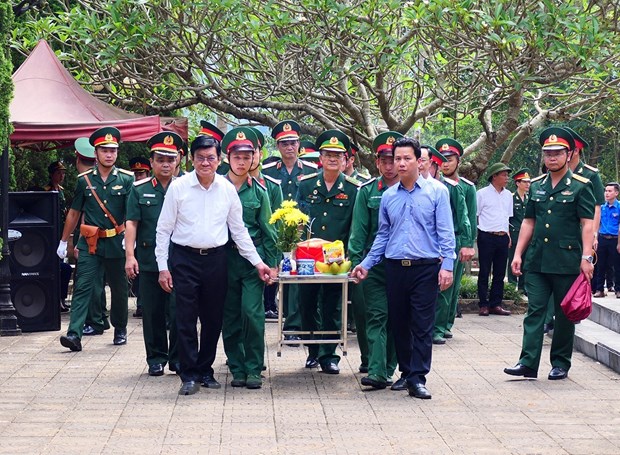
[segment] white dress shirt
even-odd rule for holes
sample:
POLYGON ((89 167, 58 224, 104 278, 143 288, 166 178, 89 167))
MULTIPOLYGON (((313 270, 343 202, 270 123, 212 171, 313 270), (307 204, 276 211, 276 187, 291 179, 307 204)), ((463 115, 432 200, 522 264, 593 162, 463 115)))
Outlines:
POLYGON ((166 193, 162 209, 157 224, 155 253, 159 271, 168 270, 168 255, 170 241, 179 245, 203 249, 220 247, 229 241, 228 231, 237 246, 240 254, 254 266, 262 261, 255 248, 242 219, 242 206, 235 187, 232 183, 219 174, 215 174, 212 184, 207 190, 200 184, 194 170, 172 181, 166 193))
POLYGON ((513 198, 511 193, 505 188, 498 192, 491 184, 477 191, 477 205, 478 229, 485 232, 509 232, 509 218, 513 216, 513 198))

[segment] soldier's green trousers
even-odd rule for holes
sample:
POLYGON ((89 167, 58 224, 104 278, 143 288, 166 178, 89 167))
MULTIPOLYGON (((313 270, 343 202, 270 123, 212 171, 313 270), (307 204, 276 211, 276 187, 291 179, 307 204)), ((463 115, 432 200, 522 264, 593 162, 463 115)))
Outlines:
POLYGON ((227 251, 228 257, 228 287, 224 309, 222 332, 222 337, 229 368, 235 379, 245 379, 249 375, 255 375, 260 376, 264 362, 264 339, 265 327, 263 297, 264 286, 255 269, 235 248, 231 248, 227 251))
POLYGON ((523 322, 523 340, 519 363, 538 371, 542 350, 544 331, 544 325, 550 298, 553 294, 555 314, 555 325, 551 347, 550 358, 552 367, 559 367, 568 371, 571 366, 575 325, 566 318, 560 306, 562 300, 578 275, 548 274, 529 271, 526 275, 526 287, 528 291, 528 311, 523 322))
POLYGON ((362 287, 365 298, 366 330, 366 335, 368 346, 368 375, 382 381, 388 380, 394 373, 397 362, 393 336, 388 325, 388 307, 385 278, 385 269, 383 264, 378 264, 370 270, 367 279, 358 285, 362 287))
POLYGON ((349 283, 348 289, 349 301, 350 299, 356 329, 356 333, 360 354, 361 365, 368 366, 368 357, 369 353, 367 335, 367 306, 363 288, 360 284, 349 283))
POLYGON ((140 271, 139 290, 141 296, 143 315, 143 331, 146 353, 147 365, 162 364, 175 364, 179 362, 177 348, 176 301, 174 291, 170 293, 165 292, 158 283, 159 272, 140 271), (169 320, 170 331, 168 337, 167 320, 169 320))
POLYGON ((462 278, 464 271, 464 263, 458 260, 458 252, 460 247, 457 251, 457 258, 454 263, 453 276, 453 285, 446 291, 450 291, 449 304, 450 303, 446 328, 450 332, 455 322, 462 278))
POLYGON ((101 256, 89 254, 85 251, 80 251, 78 262, 79 271, 74 288, 68 334, 75 335, 82 338, 83 328, 87 315, 92 322, 100 321, 100 326, 93 326, 97 330, 103 330, 103 318, 100 297, 104 284, 103 276, 105 272, 111 291, 111 306, 110 317, 112 326, 119 329, 126 329, 128 319, 128 284, 124 268, 125 258, 105 258, 101 256), (96 304, 90 305, 93 298, 97 299, 96 304))
MULTIPOLYGON (((514 254, 515 252, 518 236, 517 234, 517 238, 513 238, 511 246, 508 253, 507 272, 507 276, 508 282, 516 284, 518 289, 525 292, 525 274, 518 277, 513 274, 512 271, 511 264, 514 258, 514 254)), ((522 254, 522 258, 526 258, 527 247, 522 254)))

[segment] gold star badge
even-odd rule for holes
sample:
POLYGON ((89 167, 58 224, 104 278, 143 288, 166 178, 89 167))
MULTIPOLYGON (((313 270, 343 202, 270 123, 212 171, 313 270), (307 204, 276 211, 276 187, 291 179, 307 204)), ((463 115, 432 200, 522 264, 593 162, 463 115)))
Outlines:
POLYGON ((442 152, 443 151, 449 150, 449 145, 447 144, 443 144, 441 148, 442 152))
POLYGON ((292 128, 290 124, 287 123, 283 125, 283 131, 288 132, 292 130, 292 128))
POLYGON ((238 132, 236 136, 236 140, 245 140, 246 138, 245 133, 241 131, 239 132, 238 132))
POLYGON ((391 145, 395 142, 395 138, 391 136, 387 138, 386 143, 387 145, 391 145))
POLYGON ((331 137, 329 142, 333 145, 338 144, 338 138, 336 137, 331 137))
POLYGON ((175 142, 174 141, 172 137, 173 136, 166 136, 164 139, 163 143, 166 145, 171 145, 175 142))
POLYGON ((108 141, 113 141, 114 138, 113 138, 112 134, 108 133, 107 135, 106 133, 105 140, 108 141))
POLYGON ((553 142, 556 142, 557 140, 557 136, 552 134, 552 135, 549 136, 549 140, 553 142))

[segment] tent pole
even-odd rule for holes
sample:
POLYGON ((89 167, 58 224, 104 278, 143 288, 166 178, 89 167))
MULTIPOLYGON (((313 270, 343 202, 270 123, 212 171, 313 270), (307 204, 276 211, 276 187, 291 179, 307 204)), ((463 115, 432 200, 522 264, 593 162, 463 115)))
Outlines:
POLYGON ((0 194, 0 227, 2 238, 2 258, 0 261, 0 336, 14 336, 21 335, 21 330, 18 325, 15 313, 15 309, 11 300, 9 258, 10 252, 9 248, 8 223, 8 219, 9 157, 8 146, 5 145, 2 152, 2 158, 0 162, 1 181, 0 194))

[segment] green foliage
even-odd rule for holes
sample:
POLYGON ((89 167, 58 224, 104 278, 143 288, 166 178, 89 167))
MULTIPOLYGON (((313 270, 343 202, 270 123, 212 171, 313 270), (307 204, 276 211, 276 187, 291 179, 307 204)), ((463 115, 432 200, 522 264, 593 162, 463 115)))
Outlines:
POLYGON ((10 51, 8 44, 9 33, 12 28, 13 15, 11 2, 0 2, 0 42, 3 44, 0 47, 0 148, 3 149, 9 145, 9 137, 11 130, 11 126, 9 122, 9 106, 13 96, 13 85, 11 77, 12 73, 12 65, 10 51))
MULTIPOLYGON (((459 296, 462 299, 478 299, 477 283, 478 283, 477 277, 463 274, 461 281, 461 286, 459 296)), ((523 303, 523 296, 514 283, 504 283, 504 288, 503 299, 513 301, 516 303, 523 303)))

